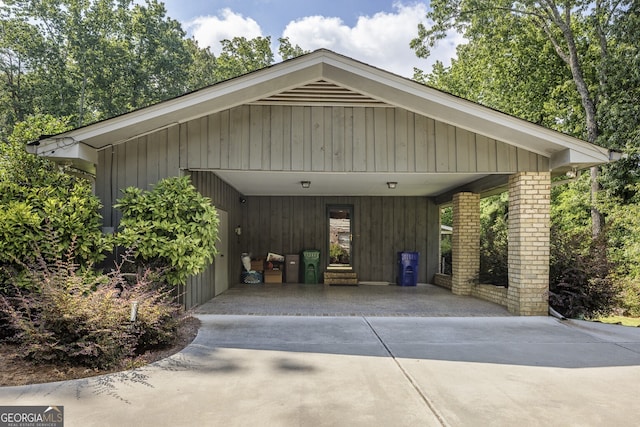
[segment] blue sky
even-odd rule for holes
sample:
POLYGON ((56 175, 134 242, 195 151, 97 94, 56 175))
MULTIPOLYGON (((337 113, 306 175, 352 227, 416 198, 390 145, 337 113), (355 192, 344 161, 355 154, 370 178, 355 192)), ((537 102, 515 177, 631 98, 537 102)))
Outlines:
POLYGON ((306 50, 326 48, 409 78, 413 75, 413 67, 429 70, 433 62, 438 59, 448 64, 451 57, 455 55, 455 46, 463 40, 456 34, 441 42, 428 60, 419 59, 409 47, 410 40, 417 35, 417 26, 419 22, 425 23, 428 2, 381 0, 319 0, 315 1, 293 0, 250 0, 246 1, 216 0, 164 0, 169 16, 181 22, 184 29, 192 36, 196 38, 201 46, 210 46, 216 55, 220 50, 220 40, 240 36, 251 38, 259 36, 271 36, 274 54, 277 50, 277 38, 288 37, 293 45, 297 44, 306 50))

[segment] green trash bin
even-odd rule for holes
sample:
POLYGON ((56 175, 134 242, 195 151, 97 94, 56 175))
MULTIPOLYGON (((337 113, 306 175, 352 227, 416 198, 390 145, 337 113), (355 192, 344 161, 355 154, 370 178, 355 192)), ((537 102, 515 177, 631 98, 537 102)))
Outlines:
POLYGON ((317 284, 319 276, 319 270, 320 250, 304 250, 302 253, 302 261, 304 280, 304 284, 317 284))

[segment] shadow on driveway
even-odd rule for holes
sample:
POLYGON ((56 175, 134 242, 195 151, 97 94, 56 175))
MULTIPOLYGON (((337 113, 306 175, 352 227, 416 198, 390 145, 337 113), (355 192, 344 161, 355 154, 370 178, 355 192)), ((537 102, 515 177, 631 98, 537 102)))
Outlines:
POLYGON ((230 348, 310 353, 318 353, 428 360, 569 368, 581 368, 627 366, 640 366, 640 328, 627 328, 614 325, 594 325, 587 322, 562 321, 549 317, 434 318, 424 317, 325 317, 206 315, 197 315, 202 322, 201 331, 192 346, 185 351, 208 352, 209 357, 218 348, 230 348))

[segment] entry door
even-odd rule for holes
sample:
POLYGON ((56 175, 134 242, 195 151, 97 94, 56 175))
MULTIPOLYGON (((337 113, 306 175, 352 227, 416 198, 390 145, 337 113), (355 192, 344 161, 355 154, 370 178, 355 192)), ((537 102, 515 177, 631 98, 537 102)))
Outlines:
POLYGON ((329 262, 329 269, 352 269, 353 247, 352 233, 353 221, 353 207, 349 205, 335 205, 333 206, 328 206, 327 213, 328 220, 329 262))
POLYGON ((219 221, 218 235, 219 240, 216 244, 217 254, 214 261, 215 275, 215 294, 216 296, 228 289, 228 234, 228 212, 217 209, 219 221))

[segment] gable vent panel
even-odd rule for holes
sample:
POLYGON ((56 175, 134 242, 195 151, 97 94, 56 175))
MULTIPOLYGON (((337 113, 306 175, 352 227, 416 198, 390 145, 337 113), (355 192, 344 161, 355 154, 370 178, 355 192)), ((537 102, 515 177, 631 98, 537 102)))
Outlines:
POLYGON ((287 90, 253 102, 250 104, 257 105, 321 105, 332 106, 336 105, 353 106, 366 106, 389 107, 390 105, 371 97, 359 93, 323 80, 321 80, 296 88, 287 90))

